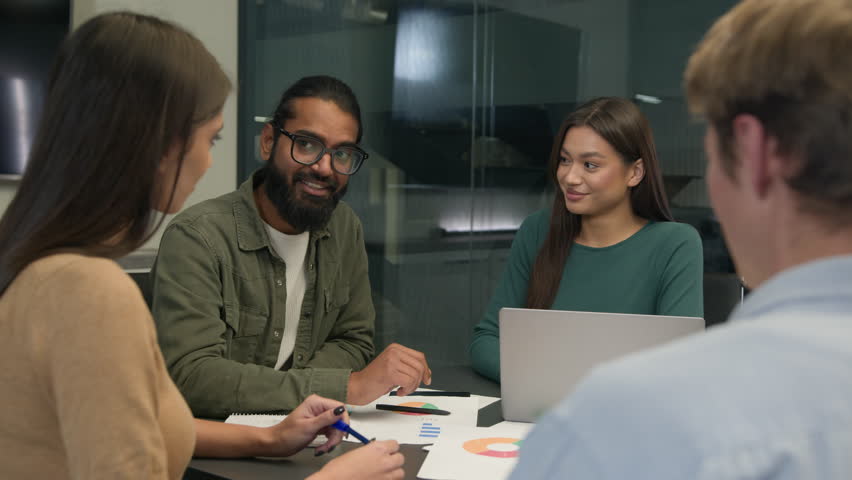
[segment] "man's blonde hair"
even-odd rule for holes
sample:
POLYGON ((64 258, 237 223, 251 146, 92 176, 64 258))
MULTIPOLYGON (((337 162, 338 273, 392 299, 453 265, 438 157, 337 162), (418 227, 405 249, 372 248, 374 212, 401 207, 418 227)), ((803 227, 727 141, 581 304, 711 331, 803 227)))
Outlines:
POLYGON ((713 25, 690 58, 685 75, 686 94, 691 111, 706 118, 718 133, 724 171, 733 178, 735 160, 732 144, 732 121, 738 114, 752 114, 760 120, 769 134, 777 140, 781 152, 791 159, 787 182, 800 196, 803 207, 821 214, 844 211, 847 218, 852 207, 852 0, 744 0, 713 25))

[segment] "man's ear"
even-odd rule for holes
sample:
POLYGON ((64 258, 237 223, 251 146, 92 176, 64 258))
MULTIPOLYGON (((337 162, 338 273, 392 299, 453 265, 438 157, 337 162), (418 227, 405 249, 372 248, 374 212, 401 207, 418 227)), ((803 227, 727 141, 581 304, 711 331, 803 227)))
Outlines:
POLYGON ((274 128, 270 123, 266 123, 263 128, 260 137, 260 148, 261 158, 265 161, 271 160, 272 148, 274 141, 274 128))
POLYGON ((628 180, 628 187, 635 187, 641 182, 645 175, 645 171, 644 160, 640 158, 631 165, 630 170, 631 174, 628 180))
POLYGON ((762 122, 754 116, 749 114, 740 114, 735 117, 732 122, 733 139, 737 156, 737 161, 741 164, 740 168, 745 181, 751 187, 758 198, 762 198, 766 195, 772 180, 772 173, 770 169, 770 157, 776 153, 776 141, 768 136, 762 122))

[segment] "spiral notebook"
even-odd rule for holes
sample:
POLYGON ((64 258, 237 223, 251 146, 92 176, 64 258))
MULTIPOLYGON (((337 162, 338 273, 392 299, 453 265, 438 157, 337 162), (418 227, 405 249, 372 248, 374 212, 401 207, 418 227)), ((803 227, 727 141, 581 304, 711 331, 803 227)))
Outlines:
POLYGON ((287 417, 283 414, 258 414, 236 413, 230 415, 225 421, 225 423, 261 427, 270 427, 282 421, 287 417))
MULTIPOLYGON (((236 413, 230 415, 225 421, 225 423, 265 428, 273 426, 279 423, 285 419, 287 415, 281 414, 256 414, 236 413)), ((323 435, 319 435, 307 446, 314 447, 325 444, 328 438, 323 435)))

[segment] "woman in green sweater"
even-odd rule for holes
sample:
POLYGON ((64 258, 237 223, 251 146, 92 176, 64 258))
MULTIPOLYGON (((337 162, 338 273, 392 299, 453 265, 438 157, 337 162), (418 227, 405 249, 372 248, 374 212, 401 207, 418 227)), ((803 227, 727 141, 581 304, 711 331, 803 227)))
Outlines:
POLYGON ((565 118, 555 140, 547 172, 557 187, 552 209, 538 211, 526 219, 515 236, 505 271, 484 317, 475 328, 470 350, 473 368, 482 375, 500 381, 498 311, 504 307, 703 317, 703 257, 700 236, 691 226, 674 222, 666 199, 652 135, 647 119, 632 102, 621 98, 605 97, 589 101, 565 118))

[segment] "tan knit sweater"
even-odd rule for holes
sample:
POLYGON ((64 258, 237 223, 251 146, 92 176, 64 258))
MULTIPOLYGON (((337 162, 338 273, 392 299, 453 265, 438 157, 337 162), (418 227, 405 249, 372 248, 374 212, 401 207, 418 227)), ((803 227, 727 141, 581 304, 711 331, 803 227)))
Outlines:
POLYGON ((135 283, 113 261, 72 254, 58 254, 36 261, 21 272, 0 299, 0 478, 89 479, 175 479, 181 476, 191 456, 195 441, 193 420, 190 411, 168 375, 157 342, 152 318, 135 283))

